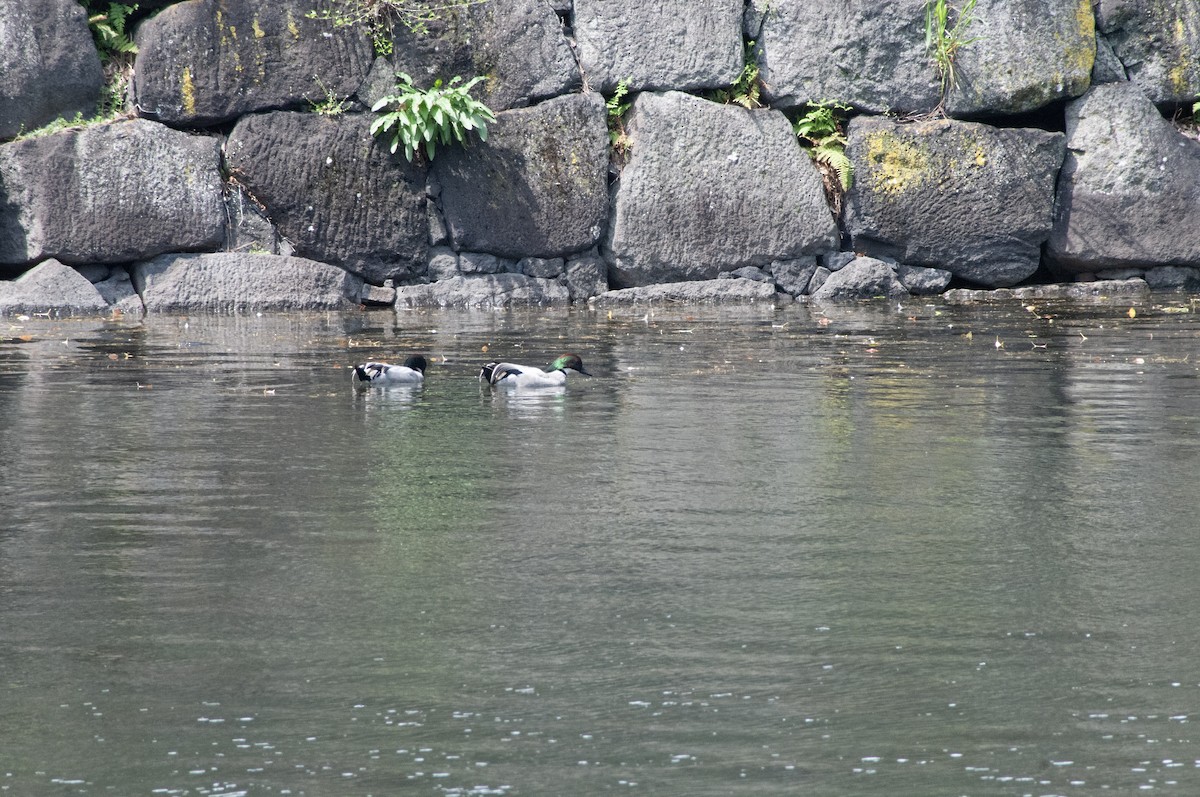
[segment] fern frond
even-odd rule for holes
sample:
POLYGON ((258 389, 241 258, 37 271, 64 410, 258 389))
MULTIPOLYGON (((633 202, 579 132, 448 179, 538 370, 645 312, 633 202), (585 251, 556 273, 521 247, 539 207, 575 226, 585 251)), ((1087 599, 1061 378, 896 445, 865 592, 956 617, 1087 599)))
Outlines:
POLYGON ((823 145, 812 148, 811 156, 815 161, 827 164, 837 173, 838 177, 844 191, 848 191, 852 187, 853 175, 853 166, 851 161, 842 149, 827 145, 823 145))

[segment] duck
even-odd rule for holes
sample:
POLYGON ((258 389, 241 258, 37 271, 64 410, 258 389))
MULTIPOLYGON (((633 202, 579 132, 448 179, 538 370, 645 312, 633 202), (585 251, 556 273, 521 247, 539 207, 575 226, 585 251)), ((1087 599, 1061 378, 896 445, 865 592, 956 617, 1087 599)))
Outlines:
POLYGON ((489 362, 482 367, 478 379, 494 387, 517 388, 538 388, 559 387, 565 385, 569 374, 591 375, 585 368, 578 354, 567 353, 560 356, 545 370, 535 367, 503 362, 489 362))
POLYGON ((423 384, 424 373, 428 365, 426 358, 421 355, 414 355, 405 359, 402 365, 393 365, 381 362, 369 362, 354 366, 354 382, 360 386, 417 386, 423 384))

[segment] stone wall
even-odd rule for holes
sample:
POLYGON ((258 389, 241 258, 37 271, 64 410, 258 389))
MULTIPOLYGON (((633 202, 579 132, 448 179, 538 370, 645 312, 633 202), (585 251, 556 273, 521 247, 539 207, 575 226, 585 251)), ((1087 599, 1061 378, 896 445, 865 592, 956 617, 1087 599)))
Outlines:
POLYGON ((90 117, 103 95, 105 78, 82 5, 72 0, 26 0, 0 17, 0 312, 127 312, 342 306, 501 305, 516 303, 679 301, 835 300, 1100 278, 1144 279, 1153 289, 1200 286, 1200 142, 1184 123, 1200 95, 1200 5, 1193 0, 979 0, 946 94, 925 44, 925 0, 480 0, 446 13, 421 34, 397 27, 390 37, 312 17, 318 0, 191 0, 145 3, 131 22, 137 47, 126 117, 29 135, 50 121, 90 117), (474 94, 497 112, 488 137, 409 162, 370 134, 371 104, 391 90, 397 69, 419 84, 482 76, 474 94), (850 106, 845 125, 854 180, 844 196, 803 151, 790 125, 813 103, 830 100, 850 106), (752 110, 720 101, 748 64, 759 71, 762 106, 752 110), (619 122, 609 119, 605 104, 622 85, 630 108, 619 122))

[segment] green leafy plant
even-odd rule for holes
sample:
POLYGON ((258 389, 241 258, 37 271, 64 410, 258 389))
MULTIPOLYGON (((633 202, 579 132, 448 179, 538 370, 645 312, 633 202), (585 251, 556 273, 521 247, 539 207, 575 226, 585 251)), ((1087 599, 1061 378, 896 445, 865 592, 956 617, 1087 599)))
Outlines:
POLYGON ((835 101, 824 100, 806 105, 806 112, 794 122, 793 129, 805 151, 817 165, 833 172, 843 191, 849 190, 853 181, 853 166, 845 151, 848 141, 843 128, 845 114, 851 110, 850 106, 835 101))
POLYGON ((725 104, 737 104, 749 109, 764 107, 761 101, 761 88, 760 71, 757 61, 756 41, 748 41, 744 49, 744 67, 735 82, 727 89, 719 89, 711 93, 711 100, 725 104))
POLYGON ((397 24, 420 36, 428 33, 429 25, 447 16, 452 11, 480 3, 486 0, 330 0, 328 8, 312 10, 306 13, 307 18, 331 21, 335 27, 361 26, 366 30, 378 55, 390 56, 393 50, 392 35, 393 27, 397 24))
POLYGON ((925 11, 925 46, 934 62, 939 76, 941 97, 944 102, 946 96, 957 84, 956 57, 962 48, 979 41, 982 37, 966 37, 967 30, 975 21, 974 13, 977 0, 966 0, 959 9, 955 10, 950 6, 949 0, 927 0, 925 11))
POLYGON ((624 117, 630 108, 632 103, 624 101, 628 94, 628 80, 620 80, 612 96, 606 100, 606 115, 610 144, 614 152, 618 155, 623 155, 628 151, 630 144, 629 138, 624 128, 624 117))
POLYGON ((408 74, 397 72, 396 92, 378 100, 371 109, 382 114, 371 125, 371 134, 389 139, 391 153, 402 147, 409 162, 424 148, 426 157, 432 161, 438 144, 465 143, 467 133, 473 130, 486 142, 487 136, 487 123, 496 121, 493 112, 483 103, 470 96, 469 92, 482 78, 476 77, 459 86, 461 78, 456 76, 445 86, 439 78, 431 89, 418 89, 408 74))
POLYGON ((107 61, 117 57, 136 54, 137 47, 126 30, 126 20, 138 7, 137 3, 130 5, 114 2, 97 2, 93 0, 84 4, 87 11, 89 26, 98 50, 103 60, 107 61))

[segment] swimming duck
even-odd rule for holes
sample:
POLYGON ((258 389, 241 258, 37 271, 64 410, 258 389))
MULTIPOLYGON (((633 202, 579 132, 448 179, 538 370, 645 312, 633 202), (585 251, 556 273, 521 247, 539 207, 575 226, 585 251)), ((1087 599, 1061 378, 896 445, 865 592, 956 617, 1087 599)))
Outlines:
POLYGON ((357 385, 362 386, 372 385, 377 386, 414 386, 423 384, 424 372, 428 365, 425 356, 415 355, 407 358, 402 365, 392 365, 380 362, 368 362, 354 367, 354 379, 357 385))
POLYGON ((479 375, 480 380, 496 387, 530 388, 556 387, 565 385, 569 374, 592 375, 585 370, 581 358, 577 355, 568 353, 560 356, 545 370, 534 367, 501 362, 490 362, 483 366, 479 375))

